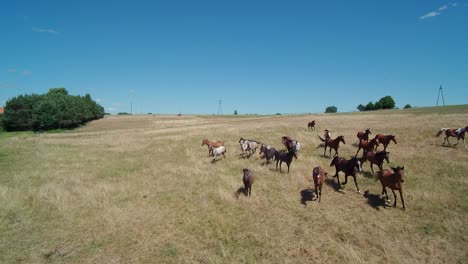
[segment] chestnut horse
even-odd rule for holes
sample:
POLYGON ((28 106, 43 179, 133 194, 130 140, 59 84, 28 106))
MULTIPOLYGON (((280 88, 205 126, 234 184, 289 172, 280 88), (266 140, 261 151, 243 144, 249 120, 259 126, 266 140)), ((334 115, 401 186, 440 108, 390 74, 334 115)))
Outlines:
POLYGON ((404 166, 399 168, 399 166, 395 168, 392 167, 393 173, 391 170, 387 169, 378 172, 378 181, 379 179, 382 185, 382 197, 385 193, 386 198, 389 203, 388 193, 387 195, 386 187, 390 188, 392 190, 394 197, 394 201, 395 199, 393 206, 396 207, 397 202, 397 198, 394 190, 398 190, 400 194, 401 201, 403 206, 403 210, 405 210, 405 206, 404 201, 402 194, 403 191, 402 184, 404 181, 404 166))
POLYGON ((349 160, 336 156, 332 161, 330 165, 331 166, 335 165, 336 172, 334 177, 337 177, 338 182, 340 186, 342 186, 341 185, 339 177, 339 172, 341 171, 345 173, 345 181, 342 185, 346 185, 348 176, 353 176, 357 192, 360 192, 356 179, 356 174, 355 169, 358 169, 359 172, 363 171, 362 170, 361 163, 359 159, 355 157, 349 160))
POLYGON ((389 158, 389 152, 384 151, 380 151, 376 153, 374 151, 370 150, 371 151, 364 151, 364 154, 362 160, 361 158, 361 163, 364 164, 364 162, 369 161, 372 173, 374 175, 373 165, 376 164, 381 172, 383 169, 383 163, 385 159, 388 163, 390 163, 389 158))
POLYGON ((214 142, 214 141, 212 142, 207 139, 203 139, 201 146, 206 145, 208 146, 209 156, 212 155, 210 147, 211 145, 214 148, 221 147, 219 146, 224 146, 224 142, 222 141, 218 141, 214 142))
POLYGON ((314 120, 310 122, 308 122, 308 129, 310 130, 314 130, 315 132, 315 120, 314 120))
POLYGON ((369 139, 369 134, 372 134, 370 130, 370 128, 367 128, 364 132, 360 131, 357 134, 358 139, 361 141, 361 140, 365 140, 368 141, 369 139))
POLYGON ((312 176, 314 181, 315 189, 317 198, 319 203, 321 201, 322 187, 323 184, 326 176, 328 175, 328 172, 325 172, 324 169, 319 166, 317 167, 315 167, 312 172, 312 176))
MULTIPOLYGON (((377 134, 375 137, 375 139, 378 139, 378 142, 384 145, 384 149, 385 151, 387 147, 392 140, 396 145, 397 143, 395 136, 390 134, 389 135, 377 134)), ((377 148, 379 144, 378 143, 374 150, 377 150, 377 148)))
POLYGON ((357 152, 356 153, 355 157, 357 157, 358 154, 361 149, 363 149, 363 155, 368 151, 372 150, 378 146, 379 144, 379 140, 376 138, 374 138, 369 141, 361 140, 360 141, 357 152))
POLYGON ((445 139, 444 137, 443 147, 445 144, 446 141, 450 147, 451 145, 448 139, 450 137, 456 137, 458 141, 457 142, 457 143, 453 145, 457 145, 459 143, 460 139, 463 139, 465 149, 467 148, 465 140, 465 133, 468 132, 468 126, 467 126, 463 128, 453 129, 443 128, 439 130, 439 131, 436 135, 436 137, 438 137, 443 133, 445 133, 445 139))
POLYGON ((328 146, 329 148, 329 155, 331 158, 331 150, 333 149, 335 150, 335 154, 334 157, 337 156, 338 156, 339 143, 342 142, 345 144, 344 136, 339 136, 336 138, 332 140, 330 137, 326 136, 325 139, 324 139, 319 136, 318 136, 322 142, 325 142, 324 157, 326 156, 326 150, 328 146))

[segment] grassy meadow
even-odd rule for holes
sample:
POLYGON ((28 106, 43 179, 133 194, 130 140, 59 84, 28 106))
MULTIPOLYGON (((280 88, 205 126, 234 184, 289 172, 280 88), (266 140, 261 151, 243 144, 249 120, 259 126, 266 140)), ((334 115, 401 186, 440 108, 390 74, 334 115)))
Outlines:
MULTIPOLYGON (((380 111, 361 113, 273 116, 114 116, 95 121, 79 129, 58 133, 0 133, 0 263, 344 263, 468 263, 468 152, 461 143, 455 147, 441 147, 442 139, 433 137, 440 127, 459 127, 468 125, 468 105, 461 106, 380 111), (371 175, 368 161, 363 167, 364 172, 357 176, 361 194, 356 193, 352 177, 342 191, 335 190, 334 167, 328 167, 332 159, 323 156, 323 146, 317 135, 323 136, 323 129, 331 129, 332 136, 345 135, 346 145, 340 145, 340 156, 348 158, 356 153, 357 132, 370 127, 373 136, 378 133, 396 135, 397 145, 391 143, 388 148, 391 163, 383 166, 405 166, 404 196, 407 210, 403 212, 399 196, 396 209, 380 200, 381 186, 371 175), (238 141, 241 136, 282 148, 281 139, 286 134, 303 143, 297 160, 293 160, 290 173, 275 171, 274 164, 264 165, 257 153, 249 159, 242 159, 238 141), (309 200, 313 185, 311 173, 314 166, 322 166, 330 175, 324 187, 321 203, 309 200), (206 146, 200 147, 203 138, 224 141, 227 149, 226 159, 211 164, 206 146), (256 177, 250 199, 239 193, 243 168, 250 168, 256 177), (309 131, 306 123, 316 119, 317 131, 309 131)), ((392 205, 394 196, 389 192, 392 205)))

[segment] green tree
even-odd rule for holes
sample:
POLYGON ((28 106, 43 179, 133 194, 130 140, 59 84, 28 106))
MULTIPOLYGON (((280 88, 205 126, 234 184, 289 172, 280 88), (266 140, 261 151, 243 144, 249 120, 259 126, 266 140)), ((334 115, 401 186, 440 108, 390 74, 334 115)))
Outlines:
POLYGON ((234 112, 234 115, 238 115, 238 111, 236 109, 234 112))
POLYGON ((357 109, 360 111, 365 111, 366 109, 366 107, 364 105, 360 104, 357 106, 357 109))
POLYGON ((325 111, 325 113, 336 113, 337 111, 337 107, 333 106, 328 106, 325 111))
POLYGON ((406 104, 404 107, 404 109, 409 109, 413 107, 409 104, 406 104))
POLYGON ((375 110, 375 106, 373 102, 369 102, 365 107, 365 111, 370 111, 375 110))
POLYGON ((383 97, 376 103, 375 108, 378 109, 394 109, 395 107, 395 102, 391 96, 386 96, 384 97, 383 97))

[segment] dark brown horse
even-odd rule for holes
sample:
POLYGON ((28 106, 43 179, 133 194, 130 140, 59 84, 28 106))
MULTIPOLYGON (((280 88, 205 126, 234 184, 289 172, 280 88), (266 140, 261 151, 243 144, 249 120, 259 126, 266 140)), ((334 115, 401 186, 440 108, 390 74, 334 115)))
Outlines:
POLYGON ((314 130, 315 132, 315 120, 314 120, 310 122, 308 122, 308 129, 310 130, 314 130))
POLYGON ((281 166, 282 162, 285 162, 287 165, 288 169, 288 173, 289 173, 290 165, 292 162, 292 158, 295 157, 297 158, 295 153, 294 150, 287 151, 287 152, 283 150, 284 151, 277 151, 275 155, 276 163, 276 170, 278 170, 278 162, 280 166, 280 173, 281 171, 281 166))
MULTIPOLYGON (((390 134, 389 135, 377 134, 375 137, 375 139, 378 139, 378 142, 384 146, 384 150, 386 150, 387 147, 392 140, 396 145, 397 143, 395 136, 390 134)), ((375 148, 376 151, 378 146, 378 144, 375 148)))
POLYGON ((243 170, 243 181, 246 194, 246 195, 250 197, 251 195, 252 186, 254 181, 254 177, 252 173, 249 169, 245 168, 243 170))
POLYGON ((328 172, 325 172, 324 169, 319 166, 317 167, 315 167, 312 172, 312 176, 314 181, 315 189, 317 198, 319 203, 321 201, 322 187, 323 184, 326 176, 328 175, 328 172))
POLYGON ((357 134, 357 136, 360 141, 363 140, 368 141, 369 139, 369 134, 371 134, 370 128, 367 128, 364 132, 360 131, 357 134))
POLYGON ((336 172, 334 177, 337 177, 338 182, 341 187, 341 185, 339 177, 339 173, 340 171, 345 173, 345 181, 342 185, 346 185, 348 176, 353 176, 357 192, 360 192, 357 182, 356 177, 356 173, 355 169, 358 169, 359 172, 363 171, 362 170, 361 163, 359 159, 355 157, 349 160, 347 160, 343 158, 336 156, 332 161, 330 165, 331 166, 335 165, 336 172))
POLYGON ((376 164, 381 172, 383 169, 383 163, 385 159, 389 164, 389 152, 384 151, 380 151, 376 153, 374 151, 370 150, 371 151, 364 152, 363 158, 361 160, 362 166, 365 162, 369 160, 372 173, 374 175, 373 165, 376 164))
POLYGON ((360 141, 357 152, 356 153, 355 157, 357 157, 358 154, 361 149, 363 149, 363 153, 367 152, 368 151, 372 150, 378 146, 379 144, 379 142, 377 138, 374 138, 369 141, 361 140, 360 141))
POLYGON ((400 194, 401 201, 403 206, 403 210, 405 210, 405 206, 403 197, 402 193, 403 191, 402 184, 404 181, 404 166, 399 168, 399 166, 395 168, 392 168, 393 172, 391 170, 387 169, 378 172, 378 181, 379 179, 382 185, 382 197, 385 194, 388 202, 389 200, 388 195, 386 190, 386 186, 392 190, 394 197, 395 200, 393 206, 396 207, 397 202, 397 198, 394 190, 398 190, 400 194))
POLYGON ((468 132, 468 126, 467 126, 463 128, 454 129, 444 128, 440 129, 438 133, 437 132, 436 137, 439 137, 443 132, 445 135, 443 145, 444 147, 445 143, 446 141, 450 147, 451 145, 449 141, 449 137, 456 137, 458 141, 457 142, 457 143, 453 145, 457 145, 461 139, 463 140, 465 148, 467 148, 465 140, 465 133, 468 132))
POLYGON ((331 158, 331 150, 334 149, 335 151, 335 155, 333 156, 338 156, 339 143, 342 142, 344 145, 345 143, 344 136, 339 136, 333 140, 329 137, 328 136, 324 139, 319 136, 317 137, 319 137, 321 141, 325 143, 324 156, 325 158, 326 154, 327 147, 329 147, 329 155, 331 158))
POLYGON ((214 142, 214 141, 212 142, 207 139, 203 139, 201 146, 206 145, 208 146, 209 155, 210 157, 212 155, 211 151, 210 146, 214 148, 221 147, 219 146, 224 146, 224 142, 222 141, 218 141, 214 142))
POLYGON ((266 146, 263 143, 260 148, 260 150, 259 154, 261 155, 263 153, 266 160, 267 160, 267 164, 269 163, 270 159, 274 159, 277 151, 274 147, 266 146))

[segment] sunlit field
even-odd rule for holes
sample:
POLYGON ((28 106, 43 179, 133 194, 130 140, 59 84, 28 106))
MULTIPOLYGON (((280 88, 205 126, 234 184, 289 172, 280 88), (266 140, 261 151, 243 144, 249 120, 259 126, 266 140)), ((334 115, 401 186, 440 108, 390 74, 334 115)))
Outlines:
POLYGON ((468 105, 462 106, 380 111, 361 113, 273 116, 108 116, 76 130, 59 133, 0 133, 0 263, 333 263, 468 263, 468 152, 461 143, 454 147, 442 147, 443 137, 433 137, 441 127, 460 127, 468 125, 468 105), (346 144, 340 146, 340 156, 349 158, 357 152, 357 132, 370 127, 373 136, 379 133, 396 135, 397 143, 388 145, 391 163, 383 166, 405 166, 404 196, 407 210, 403 211, 399 195, 396 209, 392 207, 394 197, 389 190, 391 204, 380 198, 381 185, 371 173, 369 162, 364 164, 362 173, 358 174, 358 182, 361 193, 356 192, 352 178, 342 190, 337 190, 334 167, 330 167, 331 158, 323 156, 323 145, 317 135, 323 136, 323 129, 330 129, 333 138, 344 134, 346 144), (257 153, 248 159, 241 158, 239 137, 254 139, 282 149, 281 137, 286 135, 300 141, 303 145, 297 159, 293 160, 289 175, 284 164, 282 173, 275 171, 275 163, 267 164, 257 153), (319 165, 329 172, 320 204, 313 197, 312 168, 319 165), (212 164, 206 146, 200 146, 204 138, 224 141, 227 149, 226 157, 212 164), (242 168, 249 168, 255 176, 251 198, 242 194, 242 168), (307 122, 317 121, 316 131, 308 131, 307 122))

